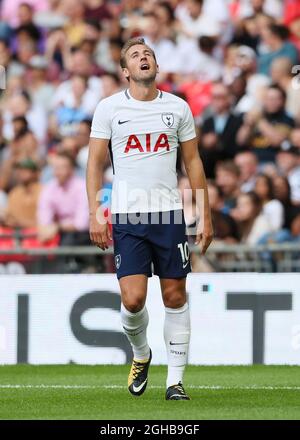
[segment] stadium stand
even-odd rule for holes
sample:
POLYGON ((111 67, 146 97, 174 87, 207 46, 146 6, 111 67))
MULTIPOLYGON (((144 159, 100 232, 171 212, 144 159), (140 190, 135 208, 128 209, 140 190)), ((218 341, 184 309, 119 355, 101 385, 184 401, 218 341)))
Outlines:
MULTIPOLYGON (((193 266, 195 271, 299 271, 300 229, 300 0, 63 0, 2 0, 0 27, 0 87, 0 261, 3 269, 8 262, 19 262, 27 273, 114 271, 110 250, 105 257, 101 251, 88 244, 88 214, 84 191, 84 181, 91 119, 98 101, 128 86, 118 63, 122 44, 130 37, 141 35, 155 51, 160 67, 158 86, 161 90, 174 93, 186 99, 192 110, 198 131, 199 149, 209 181, 209 189, 215 233, 214 242, 205 258, 198 255, 197 249, 193 248, 193 266), (80 203, 72 203, 73 192, 81 193, 80 203), (68 185, 67 199, 63 200, 61 188, 68 185), (60 200, 55 209, 51 200, 60 200)), ((177 167, 187 223, 191 229, 197 218, 193 202, 184 192, 190 188, 179 153, 177 167)), ((104 186, 110 191, 112 180, 112 166, 107 158, 104 186)))

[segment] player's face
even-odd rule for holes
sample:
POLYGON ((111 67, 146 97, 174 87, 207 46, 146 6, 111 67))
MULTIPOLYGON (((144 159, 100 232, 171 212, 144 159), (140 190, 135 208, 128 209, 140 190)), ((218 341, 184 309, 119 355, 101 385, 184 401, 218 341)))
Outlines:
POLYGON ((158 72, 158 67, 152 52, 147 46, 140 44, 130 47, 126 54, 126 62, 127 66, 123 70, 126 77, 135 82, 150 83, 155 80, 156 76, 158 72))

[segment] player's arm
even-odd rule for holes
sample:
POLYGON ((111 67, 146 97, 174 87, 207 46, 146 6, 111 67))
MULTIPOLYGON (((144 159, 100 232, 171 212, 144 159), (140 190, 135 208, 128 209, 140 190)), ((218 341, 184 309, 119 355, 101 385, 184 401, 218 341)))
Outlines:
POLYGON ((206 179, 201 158, 199 157, 197 138, 195 138, 180 143, 181 147, 182 156, 193 194, 193 198, 196 202, 200 215, 200 219, 197 231, 195 244, 200 244, 202 254, 204 254, 209 246, 213 238, 213 231, 211 217, 211 213, 209 203, 207 185, 206 179))
POLYGON ((89 223, 90 237, 92 242, 103 250, 108 249, 108 241, 111 237, 107 220, 104 215, 102 210, 98 192, 102 188, 103 180, 104 167, 108 150, 109 139, 92 138, 91 136, 89 144, 89 151, 86 175, 86 183, 89 207, 89 223))

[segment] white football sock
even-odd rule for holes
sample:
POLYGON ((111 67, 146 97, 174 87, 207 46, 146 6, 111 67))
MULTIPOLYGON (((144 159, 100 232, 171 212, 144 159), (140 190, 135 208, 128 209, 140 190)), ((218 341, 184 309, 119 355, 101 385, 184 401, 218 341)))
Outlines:
POLYGON ((146 306, 141 310, 136 313, 129 312, 122 303, 121 306, 121 320, 124 331, 132 347, 135 360, 144 360, 150 358, 150 349, 147 341, 147 337, 146 333, 149 320, 148 313, 146 306))
POLYGON ((186 363, 187 363, 188 352, 190 336, 190 319, 188 303, 186 303, 181 307, 176 309, 165 307, 164 337, 167 351, 168 364, 167 387, 171 386, 183 381, 183 375, 186 363))

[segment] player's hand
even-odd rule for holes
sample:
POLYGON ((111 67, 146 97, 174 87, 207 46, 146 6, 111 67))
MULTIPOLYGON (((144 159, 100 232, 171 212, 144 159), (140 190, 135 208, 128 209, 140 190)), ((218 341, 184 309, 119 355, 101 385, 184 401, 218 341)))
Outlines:
POLYGON ((195 243, 196 245, 200 245, 201 251, 201 253, 203 256, 211 243, 213 239, 213 229, 211 220, 208 220, 204 222, 204 226, 200 225, 197 227, 202 229, 197 231, 197 233, 195 243))
POLYGON ((90 224, 89 228, 90 238, 93 244, 104 250, 109 248, 108 243, 108 242, 112 240, 111 233, 110 231, 108 222, 105 220, 101 221, 97 218, 96 214, 90 214, 90 224))

